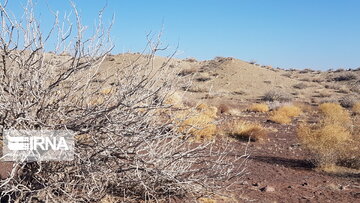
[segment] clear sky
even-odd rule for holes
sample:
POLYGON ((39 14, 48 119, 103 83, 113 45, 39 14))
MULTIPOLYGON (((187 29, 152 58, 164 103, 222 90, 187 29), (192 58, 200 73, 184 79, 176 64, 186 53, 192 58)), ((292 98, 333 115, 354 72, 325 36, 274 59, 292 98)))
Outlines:
MULTIPOLYGON (((160 31, 163 25, 163 42, 173 48, 179 45, 177 58, 193 57, 200 60, 211 59, 217 56, 229 56, 249 61, 254 60, 260 64, 286 68, 312 68, 317 69, 340 68, 355 68, 360 67, 360 0, 354 0, 106 0, 75 0, 85 24, 93 25, 98 12, 107 2, 106 19, 110 21, 111 15, 115 13, 116 20, 112 30, 112 34, 115 45, 114 53, 120 53, 126 51, 137 52, 142 50, 146 43, 146 34, 151 31, 156 32, 160 31)), ((69 3, 65 0, 34 0, 41 14, 41 20, 44 25, 49 25, 52 19, 48 13, 48 7, 61 12, 70 11, 69 3)), ((10 6, 16 14, 17 9, 14 5, 20 1, 12 1, 10 6)))

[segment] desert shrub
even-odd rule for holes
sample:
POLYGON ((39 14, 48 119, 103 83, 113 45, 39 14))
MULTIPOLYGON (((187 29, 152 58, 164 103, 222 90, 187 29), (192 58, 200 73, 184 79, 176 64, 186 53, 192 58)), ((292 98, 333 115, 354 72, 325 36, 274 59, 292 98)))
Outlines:
POLYGON ((345 97, 342 97, 339 101, 341 106, 345 108, 352 108, 355 104, 357 102, 356 98, 349 96, 345 97))
POLYGON ((205 82, 211 80, 211 78, 209 77, 200 77, 196 78, 196 81, 201 82, 205 82))
POLYGON ((352 111, 356 114, 360 114, 360 102, 358 102, 354 104, 352 108, 352 111))
POLYGON ((291 118, 284 114, 278 113, 276 112, 272 114, 269 118, 269 120, 275 122, 275 123, 284 124, 290 124, 292 120, 291 118))
POLYGON ((304 147, 310 151, 313 156, 313 160, 318 167, 323 168, 336 165, 354 168, 358 168, 360 167, 359 163, 360 159, 358 146, 359 142, 358 136, 359 130, 354 130, 353 123, 349 114, 338 104, 332 104, 328 103, 319 106, 320 113, 320 118, 316 124, 309 124, 303 123, 298 126, 297 134, 304 147), (339 116, 339 118, 335 117, 339 116))
POLYGON ((267 112, 269 111, 269 107, 268 105, 264 103, 259 103, 261 104, 252 104, 252 105, 248 107, 248 111, 257 112, 267 112))
POLYGON ((180 76, 184 76, 191 75, 195 73, 196 73, 197 70, 194 68, 187 68, 182 70, 177 74, 180 76))
POLYGON ((304 83, 300 83, 293 85, 294 88, 299 89, 304 89, 308 87, 308 85, 304 83))
POLYGON ((349 112, 346 111, 340 104, 334 103, 324 103, 320 105, 319 106, 319 110, 322 115, 323 115, 323 119, 328 123, 338 123, 342 125, 347 125, 351 122, 349 112))
POLYGON ((310 82, 312 80, 309 78, 301 78, 298 80, 306 82, 310 82))
MULTIPOLYGON (((232 150, 226 142, 209 142, 195 144, 191 142, 189 132, 178 132, 179 124, 170 119, 164 122, 160 119, 159 112, 166 111, 170 108, 164 101, 173 89, 172 85, 178 82, 170 77, 173 72, 165 64, 159 67, 153 66, 156 51, 160 49, 160 42, 149 38, 149 53, 113 69, 109 74, 103 62, 113 46, 108 39, 110 31, 99 18, 98 26, 93 29, 91 37, 80 21, 80 15, 74 6, 74 27, 66 27, 68 21, 61 22, 55 12, 54 26, 50 33, 43 34, 40 29, 40 23, 34 16, 32 2, 29 0, 21 19, 9 14, 4 3, 0 3, 1 56, 0 81, 0 136, 7 129, 38 130, 69 130, 73 132, 76 139, 74 160, 65 162, 16 162, 9 177, 0 181, 0 189, 1 197, 8 196, 11 202, 98 202, 108 195, 120 197, 122 201, 128 198, 138 201, 156 201, 173 196, 181 197, 187 194, 202 193, 224 184, 227 180, 240 177, 243 171, 237 167, 242 164, 246 156, 227 156, 239 149, 232 150), (45 52, 47 45, 58 48, 52 53, 45 52), (47 40, 53 38, 60 43, 55 46, 47 40), (90 105, 89 101, 100 99, 90 105)), ((216 114, 214 109, 204 110, 199 107, 200 116, 189 123, 195 123, 199 120, 205 120, 216 114)))
POLYGON ((301 141, 314 155, 315 160, 316 164, 322 166, 335 164, 344 158, 345 153, 347 146, 346 146, 351 140, 351 135, 349 131, 344 127, 338 124, 331 124, 326 122, 326 123, 319 125, 321 126, 312 127, 305 125, 300 125, 297 132, 298 136, 301 141))
POLYGON ((183 60, 187 62, 193 63, 197 62, 197 59, 193 58, 187 58, 183 60))
POLYGON ((350 90, 350 91, 358 93, 360 93, 360 80, 357 81, 352 84, 351 83, 350 90))
POLYGON ((351 72, 346 72, 348 73, 345 73, 338 75, 333 78, 333 80, 338 81, 348 81, 352 80, 357 79, 357 75, 356 74, 351 72))
POLYGON ((359 163, 360 159, 358 146, 359 142, 357 132, 353 130, 349 114, 344 113, 345 110, 339 105, 331 104, 327 104, 320 109, 322 113, 318 123, 312 125, 303 123, 298 126, 297 130, 297 134, 304 147, 312 153, 314 162, 319 168, 325 168, 337 165, 354 168, 358 168, 360 167, 359 163), (336 113, 340 114, 341 119, 334 119, 336 113), (330 113, 331 107, 335 108, 335 113, 330 113), (343 124, 347 121, 347 125, 343 124))
POLYGON ((237 120, 231 120, 223 126, 223 130, 226 135, 233 137, 240 140, 249 141, 249 140, 254 142, 257 141, 263 141, 267 138, 268 130, 263 127, 259 124, 245 121, 237 120))
POLYGON ((285 77, 291 78, 292 74, 290 73, 285 73, 281 75, 285 77))
POLYGON ((254 65, 255 63, 256 65, 256 61, 254 60, 250 60, 249 63, 250 64, 254 65))
POLYGON ((287 101, 291 101, 292 99, 290 95, 286 93, 279 91, 272 90, 267 92, 266 92, 262 98, 262 100, 267 101, 272 101, 270 102, 277 101, 285 102, 287 101))
POLYGON ((224 114, 224 113, 228 113, 230 111, 231 107, 230 105, 225 103, 221 103, 217 108, 218 108, 219 113, 224 114))
POLYGON ((197 105, 195 109, 186 109, 177 111, 172 115, 172 119, 176 119, 174 120, 179 124, 178 131, 184 134, 189 134, 193 136, 192 139, 195 141, 210 140, 214 139, 214 137, 217 131, 217 127, 215 123, 215 119, 217 118, 217 111, 218 111, 216 107, 210 107, 202 102, 201 104, 197 105))
POLYGON ((174 92, 170 94, 165 97, 164 102, 165 105, 169 105, 174 108, 184 108, 184 101, 183 103, 182 95, 178 92, 174 92))
POLYGON ((313 82, 319 83, 324 82, 324 79, 318 78, 313 78, 312 81, 313 82))
POLYGON ((287 106, 283 106, 272 112, 269 118, 270 121, 281 124, 287 124, 291 123, 293 117, 295 117, 299 116, 302 112, 302 111, 299 107, 291 105, 285 105, 287 106))
POLYGON ((346 70, 342 68, 340 68, 333 71, 336 73, 339 72, 344 72, 346 70))

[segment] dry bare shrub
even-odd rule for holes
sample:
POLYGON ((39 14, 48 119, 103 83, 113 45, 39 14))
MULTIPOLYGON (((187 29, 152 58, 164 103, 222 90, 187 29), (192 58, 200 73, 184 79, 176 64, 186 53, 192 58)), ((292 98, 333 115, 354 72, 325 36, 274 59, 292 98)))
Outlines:
POLYGON ((286 77, 291 78, 292 74, 293 73, 284 73, 280 75, 286 77))
POLYGON ((187 62, 193 63, 197 62, 197 59, 193 58, 187 58, 183 60, 187 62))
POLYGON ((264 103, 259 103, 261 104, 252 104, 252 105, 248 107, 248 111, 257 112, 267 112, 269 111, 269 107, 268 105, 264 103))
POLYGON ((331 97, 332 93, 328 91, 324 90, 320 90, 322 91, 318 91, 317 95, 314 96, 322 98, 327 97, 331 97))
POLYGON ((231 108, 230 104, 225 103, 221 103, 217 108, 218 108, 219 113, 224 114, 228 113, 232 107, 231 108))
POLYGON ((202 76, 204 77, 200 77, 196 78, 196 81, 201 82, 205 82, 211 80, 211 79, 212 78, 208 77, 202 76))
POLYGON ((56 12, 53 27, 50 33, 45 34, 41 33, 39 21, 34 17, 32 2, 28 1, 24 11, 24 18, 12 17, 6 9, 7 1, 0 3, 0 41, 1 45, 0 50, 0 132, 2 138, 4 129, 41 130, 72 130, 77 138, 74 161, 64 162, 16 162, 9 178, 0 181, 1 197, 8 196, 10 202, 98 202, 108 195, 127 199, 156 201, 173 196, 195 195, 223 187, 238 179, 244 172, 244 162, 247 156, 232 149, 227 142, 207 142, 196 144, 190 142, 191 136, 187 133, 179 133, 177 122, 162 122, 158 113, 172 107, 163 102, 172 90, 172 85, 177 83, 168 76, 176 74, 167 68, 166 63, 158 67, 153 66, 156 51, 163 49, 159 40, 160 36, 149 35, 148 54, 139 55, 137 59, 128 63, 124 62, 121 67, 114 67, 114 73, 109 76, 103 69, 102 63, 112 48, 109 36, 110 29, 101 22, 102 12, 100 11, 98 24, 91 36, 87 38, 86 28, 80 21, 80 15, 73 5, 75 22, 73 27, 71 16, 61 23, 56 12), (52 54, 45 52, 46 43, 51 43, 54 38, 57 43, 52 54), (60 53, 69 53, 61 56, 60 53))
POLYGON ((357 93, 360 93, 360 80, 358 80, 356 81, 351 84, 350 85, 350 91, 357 93))
POLYGON ((236 120, 232 120, 225 123, 222 127, 222 131, 227 135, 235 138, 240 140, 249 141, 249 140, 254 142, 257 141, 263 141, 267 138, 268 130, 263 127, 259 124, 246 121, 236 120))
POLYGON ((302 112, 302 111, 299 107, 292 105, 285 105, 287 106, 283 106, 272 112, 269 118, 270 121, 281 124, 287 124, 291 123, 293 117, 295 117, 299 116, 302 112))
POLYGON ((195 85, 186 86, 182 88, 185 91, 192 92, 196 93, 209 92, 209 89, 208 88, 197 85, 193 84, 195 85))
POLYGON ((273 102, 274 101, 287 102, 292 100, 291 96, 288 94, 284 92, 272 90, 267 92, 266 92, 262 98, 262 100, 267 101, 273 102))
POLYGON ((196 71, 196 68, 187 68, 182 70, 177 74, 180 76, 184 76, 191 75, 195 73, 196 73, 197 69, 196 71))
POLYGON ((342 97, 339 101, 341 106, 345 108, 352 108, 354 106, 357 101, 357 99, 353 97, 349 96, 345 97, 342 97))
POLYGON ((326 81, 322 78, 314 78, 313 77, 312 82, 320 83, 326 81))
POLYGON ((348 81, 357 79, 357 75, 356 74, 351 72, 346 72, 348 73, 345 73, 338 75, 333 78, 333 80, 338 81, 348 81))
POLYGON ((293 88, 300 89, 304 89, 308 87, 308 85, 304 83, 300 83, 293 85, 293 88))
POLYGON ((306 82, 310 82, 312 80, 309 78, 301 78, 298 80, 306 82))

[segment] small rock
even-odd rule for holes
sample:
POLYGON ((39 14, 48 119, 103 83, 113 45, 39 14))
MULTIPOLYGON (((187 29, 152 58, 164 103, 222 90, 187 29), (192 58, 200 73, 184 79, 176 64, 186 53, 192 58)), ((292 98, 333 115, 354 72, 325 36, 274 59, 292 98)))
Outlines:
POLYGON ((275 188, 270 186, 267 186, 260 189, 262 192, 275 192, 275 188))
POLYGON ((260 185, 257 183, 254 183, 251 185, 256 187, 260 185))

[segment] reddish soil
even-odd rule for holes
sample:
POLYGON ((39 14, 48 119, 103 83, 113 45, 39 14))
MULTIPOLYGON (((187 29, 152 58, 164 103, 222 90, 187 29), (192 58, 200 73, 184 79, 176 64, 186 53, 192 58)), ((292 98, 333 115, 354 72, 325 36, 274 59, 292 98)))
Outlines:
POLYGON ((307 160, 311 157, 303 150, 297 140, 295 130, 297 125, 285 125, 275 124, 267 121, 266 116, 261 116, 253 115, 242 119, 260 121, 264 126, 275 128, 279 131, 270 133, 268 141, 264 143, 251 143, 249 147, 251 153, 247 165, 247 170, 249 173, 245 176, 237 193, 236 198, 239 202, 360 202, 360 174, 351 174, 339 175, 329 174, 316 170, 313 164, 307 160))
MULTIPOLYGON (((262 143, 256 142, 249 143, 250 156, 247 163, 247 173, 243 178, 241 183, 236 184, 235 195, 224 202, 319 202, 360 202, 360 174, 335 175, 317 171, 313 164, 308 160, 310 157, 306 151, 302 149, 296 137, 295 129, 297 125, 282 125, 269 122, 266 115, 250 113, 239 119, 260 122, 263 126, 277 129, 279 131, 269 133, 268 140, 262 143)), ((10 163, 0 163, 0 177, 4 178, 12 167, 10 163)), ((233 144, 239 145, 238 149, 243 149, 247 143, 242 141, 237 141, 233 144)), ((175 200, 171 202, 183 202, 183 200, 175 200)), ((219 199, 216 203, 223 202, 219 199)))

